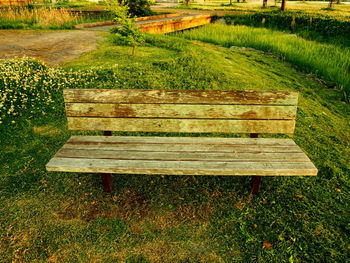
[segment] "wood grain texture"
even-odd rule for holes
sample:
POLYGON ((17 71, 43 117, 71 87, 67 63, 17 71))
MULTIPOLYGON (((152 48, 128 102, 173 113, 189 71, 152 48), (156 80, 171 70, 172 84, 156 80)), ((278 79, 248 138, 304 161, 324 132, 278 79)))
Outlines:
POLYGON ((293 146, 283 146, 249 145, 226 145, 206 144, 208 145, 200 144, 157 144, 159 143, 152 144, 150 143, 146 144, 142 143, 138 144, 124 144, 102 143, 74 143, 68 142, 61 148, 72 149, 97 150, 116 150, 139 151, 147 151, 156 152, 160 151, 173 152, 215 152, 219 153, 228 152, 234 153, 235 152, 259 152, 282 153, 300 153, 302 152, 297 145, 293 146))
POLYGON ((148 144, 148 143, 155 144, 176 144, 180 145, 187 144, 207 144, 220 145, 224 144, 231 145, 237 145, 254 146, 258 145, 267 146, 296 146, 295 142, 291 139, 279 138, 233 138, 211 137, 170 137, 148 136, 114 136, 110 137, 100 136, 71 136, 68 142, 81 144, 86 143, 106 143, 106 142, 114 144, 131 144, 135 143, 137 144, 141 143, 148 144))
POLYGON ((224 91, 220 90, 201 91, 187 90, 162 90, 116 89, 64 89, 64 96, 65 102, 92 103, 128 103, 132 104, 136 103, 149 104, 201 104, 228 105, 233 104, 244 105, 248 104, 257 105, 297 105, 298 97, 298 92, 284 91, 260 91, 228 90, 224 91))
POLYGON ((68 117, 68 128, 71 130, 107 131, 118 131, 151 132, 167 132, 190 133, 275 133, 290 134, 294 133, 295 120, 212 120, 190 119, 152 119, 130 118, 102 118, 68 117))
POLYGON ((302 150, 290 139, 262 138, 207 138, 173 137, 153 137, 113 136, 109 137, 99 136, 72 136, 50 161, 46 167, 50 171, 106 173, 143 174, 170 174, 179 175, 183 174, 194 175, 248 175, 252 176, 285 175, 317 175, 317 170, 302 150))
POLYGON ((64 147, 58 151, 55 157, 64 158, 73 158, 96 159, 107 159, 130 160, 157 160, 161 161, 165 160, 194 161, 214 161, 237 162, 259 162, 263 161, 276 162, 307 162, 311 160, 303 153, 299 152, 284 153, 254 152, 226 152, 222 153, 218 152, 169 152, 153 151, 119 150, 84 149, 74 148, 68 148, 64 147))
POLYGON ((66 103, 66 110, 67 116, 74 117, 94 117, 141 118, 168 118, 191 119, 260 119, 267 119, 282 120, 295 119, 296 111, 296 106, 282 106, 260 105, 201 105, 175 104, 112 104, 90 103, 66 103))
POLYGON ((317 170, 311 162, 213 162, 193 161, 189 162, 185 161, 168 161, 132 160, 89 159, 73 158, 54 158, 46 165, 48 171, 80 172, 87 173, 109 173, 132 174, 161 174, 184 175, 216 175, 265 176, 317 175, 317 170))

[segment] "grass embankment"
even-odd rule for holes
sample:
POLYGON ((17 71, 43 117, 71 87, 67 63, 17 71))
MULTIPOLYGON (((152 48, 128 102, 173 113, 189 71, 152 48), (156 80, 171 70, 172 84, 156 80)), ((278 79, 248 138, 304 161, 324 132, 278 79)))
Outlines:
MULTIPOLYGON (((349 221, 347 216, 349 199, 349 119, 349 105, 342 103, 340 92, 326 87, 312 76, 299 73, 290 64, 255 50, 245 49, 232 49, 166 36, 147 36, 147 46, 137 48, 135 57, 130 56, 130 47, 113 46, 110 41, 104 41, 98 50, 88 53, 66 65, 66 69, 94 72, 93 77, 86 79, 82 73, 75 75, 76 81, 63 80, 50 82, 40 81, 41 76, 53 74, 63 78, 68 78, 62 72, 58 75, 39 68, 33 80, 35 85, 54 85, 58 97, 55 110, 45 110, 46 115, 36 114, 26 118, 12 117, 17 123, 1 128, 0 155, 0 262, 16 261, 21 262, 110 262, 264 262, 343 262, 347 261, 349 221), (295 90, 300 92, 295 140, 310 157, 319 169, 319 177, 279 177, 265 178, 259 195, 253 200, 249 193, 249 179, 245 177, 167 176, 113 175, 115 190, 111 195, 103 193, 98 175, 71 173, 49 173, 45 171, 45 164, 73 133, 67 131, 61 89, 75 83, 84 88, 209 89, 295 90)), ((23 79, 11 79, 13 88, 24 83, 23 79)), ((17 78, 29 78, 24 74, 19 74, 17 78)))
POLYGON ((350 49, 339 47, 329 44, 325 44, 303 39, 295 35, 263 28, 255 28, 243 26, 230 26, 219 24, 213 24, 197 29, 185 32, 178 35, 193 40, 198 40, 209 43, 230 47, 234 46, 239 47, 250 47, 267 52, 271 52, 276 54, 290 62, 302 70, 313 73, 326 80, 332 82, 328 85, 334 86, 334 84, 338 85, 340 89, 344 91, 344 97, 348 102, 350 93, 350 76, 349 72, 350 64, 350 49))

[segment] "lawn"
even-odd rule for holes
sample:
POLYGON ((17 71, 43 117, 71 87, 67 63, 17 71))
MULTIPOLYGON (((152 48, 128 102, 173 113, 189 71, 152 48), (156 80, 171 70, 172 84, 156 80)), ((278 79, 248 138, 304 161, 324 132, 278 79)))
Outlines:
MULTIPOLYGON (((87 53, 59 68, 48 68, 39 64, 13 61, 0 74, 1 87, 25 87, 24 82, 43 87, 41 94, 53 94, 47 104, 45 99, 32 102, 42 106, 20 117, 12 116, 11 106, 0 114, 4 125, 0 126, 1 137, 0 170, 0 262, 177 262, 347 262, 349 254, 349 175, 350 169, 349 104, 344 103, 342 91, 326 85, 315 75, 302 73, 291 64, 272 54, 249 48, 231 48, 170 36, 147 36, 145 46, 136 48, 136 56, 130 56, 131 47, 114 45, 112 38, 103 39, 97 50, 87 53), (264 178, 260 194, 253 198, 249 191, 249 179, 245 177, 170 176, 113 175, 115 189, 110 195, 103 192, 98 175, 73 173, 49 173, 45 171, 45 164, 72 134, 80 133, 67 131, 62 95, 62 87, 73 87, 96 88, 189 89, 213 90, 238 89, 271 90, 292 90, 300 92, 296 130, 293 140, 304 150, 319 169, 318 177, 264 178)), ((238 136, 233 134, 217 136, 238 136)))

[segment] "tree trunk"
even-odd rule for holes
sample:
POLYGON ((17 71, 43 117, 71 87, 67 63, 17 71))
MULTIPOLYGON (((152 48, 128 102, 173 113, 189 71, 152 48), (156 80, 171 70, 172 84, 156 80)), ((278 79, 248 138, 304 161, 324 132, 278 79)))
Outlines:
POLYGON ((132 56, 136 55, 135 54, 135 46, 132 46, 132 56))
POLYGON ((340 4, 341 2, 341 0, 337 0, 336 4, 340 4))
POLYGON ((266 8, 267 6, 267 0, 263 0, 263 8, 266 8))
POLYGON ((286 10, 286 1, 288 0, 282 0, 281 10, 284 11, 286 10))
POLYGON ((334 0, 330 0, 329 4, 329 8, 333 8, 334 0))

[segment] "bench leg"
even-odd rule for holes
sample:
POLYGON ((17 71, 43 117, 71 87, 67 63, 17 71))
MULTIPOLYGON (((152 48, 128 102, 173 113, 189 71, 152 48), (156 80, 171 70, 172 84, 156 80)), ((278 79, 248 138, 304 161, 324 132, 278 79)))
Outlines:
POLYGON ((102 173, 104 174, 101 174, 101 177, 104 191, 107 192, 111 192, 113 188, 112 182, 112 178, 111 174, 106 173, 102 173))
POLYGON ((252 190, 252 194, 254 194, 254 195, 258 193, 259 191, 260 186, 262 177, 260 176, 252 176, 251 181, 252 190))

